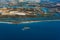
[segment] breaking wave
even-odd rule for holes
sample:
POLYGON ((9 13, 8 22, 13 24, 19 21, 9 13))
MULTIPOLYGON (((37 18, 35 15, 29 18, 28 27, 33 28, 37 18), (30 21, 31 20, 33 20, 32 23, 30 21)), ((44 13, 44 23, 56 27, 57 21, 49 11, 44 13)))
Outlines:
POLYGON ((60 21, 60 20, 41 20, 39 21, 28 21, 18 22, 20 23, 16 22, 18 23, 10 22, 0 22, 1 23, 12 24, 20 24, 31 23, 42 22, 51 22, 56 21, 60 21))

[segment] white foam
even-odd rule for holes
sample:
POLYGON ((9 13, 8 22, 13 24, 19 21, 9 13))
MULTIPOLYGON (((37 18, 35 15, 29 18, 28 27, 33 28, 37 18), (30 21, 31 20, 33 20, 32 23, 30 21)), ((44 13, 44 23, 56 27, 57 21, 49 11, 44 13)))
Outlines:
POLYGON ((0 22, 1 23, 12 24, 11 22, 0 22))
POLYGON ((31 23, 42 22, 47 22, 56 21, 60 21, 60 20, 41 20, 39 21, 31 21, 21 22, 21 24, 24 23, 31 23))
MULTIPOLYGON (((51 21, 60 21, 60 20, 40 20, 40 21, 25 21, 25 22, 20 22, 20 23, 17 23, 17 24, 25 24, 25 23, 36 23, 36 22, 51 22, 51 21)), ((14 24, 13 22, 0 22, 0 23, 14 24)), ((16 23, 15 24, 16 24, 16 23)))

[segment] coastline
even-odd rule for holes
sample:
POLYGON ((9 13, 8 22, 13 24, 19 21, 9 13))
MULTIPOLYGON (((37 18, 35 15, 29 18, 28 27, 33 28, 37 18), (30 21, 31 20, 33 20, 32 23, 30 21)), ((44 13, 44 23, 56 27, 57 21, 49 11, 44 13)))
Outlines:
POLYGON ((16 22, 4 22, 0 21, 0 23, 12 24, 20 24, 31 23, 42 22, 51 22, 56 21, 60 21, 60 20, 42 20, 38 21, 28 21, 18 22, 20 23, 16 22))

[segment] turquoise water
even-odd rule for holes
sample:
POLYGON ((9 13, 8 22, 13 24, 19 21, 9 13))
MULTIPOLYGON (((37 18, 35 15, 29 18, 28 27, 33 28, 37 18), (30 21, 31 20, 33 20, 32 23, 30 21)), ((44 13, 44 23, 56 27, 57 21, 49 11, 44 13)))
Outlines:
POLYGON ((54 21, 50 22, 39 22, 33 23, 19 24, 5 24, 1 23, 0 26, 0 40, 60 40, 60 21, 54 21), (27 27, 26 26, 31 28, 28 30, 24 30, 23 32, 22 28, 25 27, 27 27))

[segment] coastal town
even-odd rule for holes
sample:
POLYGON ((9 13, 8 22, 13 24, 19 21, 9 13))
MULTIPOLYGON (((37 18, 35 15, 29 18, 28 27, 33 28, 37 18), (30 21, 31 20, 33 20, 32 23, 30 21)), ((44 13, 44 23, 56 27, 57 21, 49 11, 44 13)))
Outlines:
MULTIPOLYGON (((5 3, 0 2, 0 20, 7 18, 6 19, 9 19, 9 18, 19 18, 17 20, 21 21, 19 19, 22 18, 23 20, 25 20, 24 18, 39 18, 40 19, 40 18, 43 18, 46 17, 48 19, 48 16, 50 19, 53 18, 54 19, 56 18, 56 19, 60 19, 60 3, 52 3, 53 2, 43 1, 43 2, 40 2, 36 0, 34 2, 33 1, 24 1, 24 0, 13 0, 13 1, 6 1, 5 3), (58 14, 56 15, 56 14, 58 14), (14 2, 13 1, 14 1, 14 2)), ((4 20, 5 22, 6 20, 4 20)), ((9 21, 11 21, 10 19, 9 21)), ((28 20, 26 19, 26 20, 28 20)), ((30 19, 31 20, 31 19, 30 19)))

